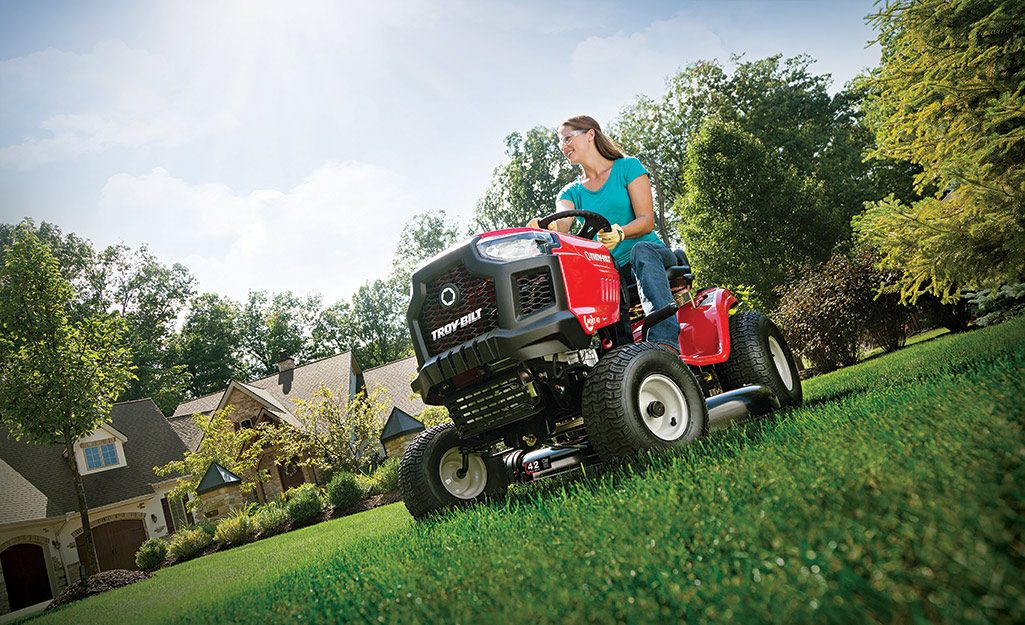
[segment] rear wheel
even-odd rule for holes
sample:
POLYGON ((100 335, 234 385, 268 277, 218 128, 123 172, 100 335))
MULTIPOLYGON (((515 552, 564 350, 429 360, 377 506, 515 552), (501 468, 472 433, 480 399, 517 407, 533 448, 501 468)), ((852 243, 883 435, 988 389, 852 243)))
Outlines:
POLYGON ((768 317, 757 311, 749 310, 732 315, 729 321, 730 343, 730 357, 726 362, 717 366, 717 372, 724 392, 748 385, 756 384, 767 386, 773 391, 782 407, 801 405, 803 398, 801 382, 794 357, 780 330, 768 317))
POLYGON ((605 462, 614 462, 635 456, 641 451, 679 446, 704 434, 707 429, 707 411, 701 390, 692 372, 680 358, 654 343, 643 342, 628 345, 612 350, 602 358, 586 380, 583 391, 582 411, 589 439, 600 459, 605 462))
POLYGON ((508 481, 503 464, 498 460, 475 453, 467 453, 464 468, 464 455, 460 449, 461 441, 452 422, 431 427, 420 434, 407 448, 402 457, 399 469, 399 488, 408 511, 416 519, 422 519, 445 508, 466 505, 505 493, 508 481))

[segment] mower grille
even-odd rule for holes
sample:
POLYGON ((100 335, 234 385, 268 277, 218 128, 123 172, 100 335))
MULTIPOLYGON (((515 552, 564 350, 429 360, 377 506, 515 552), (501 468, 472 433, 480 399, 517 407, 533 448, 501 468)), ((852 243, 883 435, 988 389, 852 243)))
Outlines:
POLYGON ((536 412, 535 399, 525 385, 519 379, 514 372, 512 375, 492 381, 481 387, 473 388, 461 394, 446 400, 445 404, 460 435, 466 438, 506 425, 536 412))
POLYGON ((496 328, 498 319, 494 283, 489 279, 473 275, 462 265, 458 265, 427 284, 426 298, 418 321, 429 355, 435 355, 496 328), (442 307, 440 295, 445 285, 454 285, 459 293, 458 302, 450 308, 442 307))
POLYGON ((546 269, 541 271, 517 276, 519 316, 525 316, 537 312, 555 304, 555 296, 549 271, 546 269))

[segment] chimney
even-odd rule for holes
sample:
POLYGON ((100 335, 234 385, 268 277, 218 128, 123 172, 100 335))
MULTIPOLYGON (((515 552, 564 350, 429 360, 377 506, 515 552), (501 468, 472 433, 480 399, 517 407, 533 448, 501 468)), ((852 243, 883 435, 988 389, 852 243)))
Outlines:
POLYGON ((278 357, 279 361, 277 365, 279 372, 283 372, 287 370, 294 369, 295 365, 294 359, 288 356, 287 350, 280 350, 278 357))

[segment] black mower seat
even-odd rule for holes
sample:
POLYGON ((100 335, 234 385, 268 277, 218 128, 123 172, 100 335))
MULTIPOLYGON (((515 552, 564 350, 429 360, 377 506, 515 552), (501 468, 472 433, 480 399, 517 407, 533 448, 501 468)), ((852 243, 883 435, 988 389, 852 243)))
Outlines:
MULTIPOLYGON (((694 276, 691 270, 688 259, 684 251, 680 249, 675 249, 674 252, 678 260, 678 264, 674 266, 666 268, 666 274, 669 279, 671 288, 687 286, 694 280, 694 276)), ((640 299, 636 279, 634 279, 627 285, 627 289, 629 296, 629 302, 631 307, 640 306, 640 299)), ((634 277, 631 271, 631 277, 634 277)))

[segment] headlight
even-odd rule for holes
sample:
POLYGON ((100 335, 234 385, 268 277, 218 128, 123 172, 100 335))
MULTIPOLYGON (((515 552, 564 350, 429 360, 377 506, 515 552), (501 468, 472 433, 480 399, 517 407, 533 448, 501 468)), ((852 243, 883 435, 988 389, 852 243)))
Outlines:
POLYGON ((531 231, 487 238, 479 240, 476 244, 477 250, 483 257, 494 260, 517 260, 550 254, 550 249, 558 243, 554 233, 531 231))

